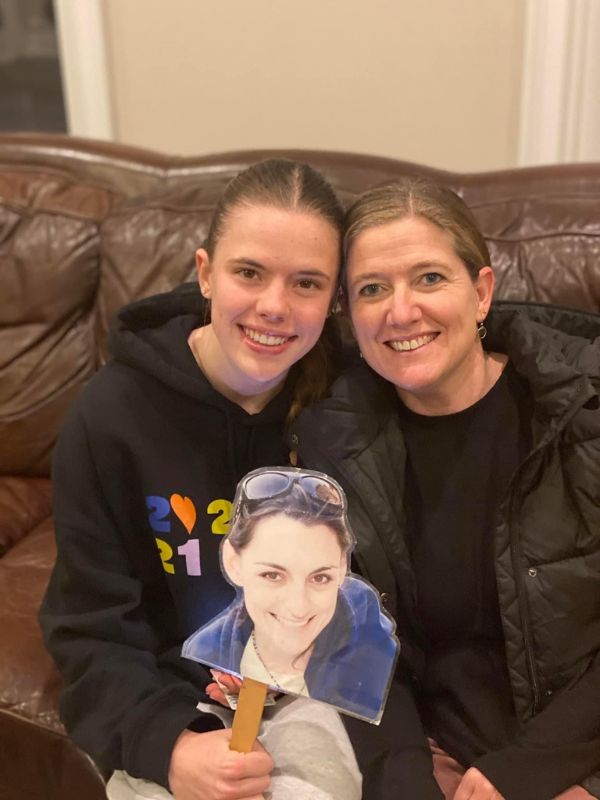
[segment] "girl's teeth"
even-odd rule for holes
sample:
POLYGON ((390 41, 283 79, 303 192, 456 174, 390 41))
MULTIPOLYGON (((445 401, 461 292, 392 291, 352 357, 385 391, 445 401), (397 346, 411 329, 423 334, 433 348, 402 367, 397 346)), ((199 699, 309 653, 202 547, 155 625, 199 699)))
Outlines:
POLYGON ((414 339, 398 341, 390 341, 389 343, 392 348, 397 351, 404 351, 415 350, 432 341, 436 336, 432 334, 433 335, 422 336, 414 338, 414 339))
POLYGON ((244 328, 245 335, 253 341, 260 344, 270 346, 282 345, 287 341, 287 337, 281 337, 263 334, 248 328, 244 328))

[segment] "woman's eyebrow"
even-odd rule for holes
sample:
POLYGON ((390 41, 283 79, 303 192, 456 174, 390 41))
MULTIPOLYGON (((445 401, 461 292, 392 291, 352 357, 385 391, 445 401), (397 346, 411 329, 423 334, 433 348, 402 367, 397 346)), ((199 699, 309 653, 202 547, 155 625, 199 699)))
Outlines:
MULTIPOLYGON (((429 269, 448 268, 448 264, 443 261, 432 259, 424 259, 409 265, 406 271, 411 272, 418 271, 422 269, 429 269)), ((353 278, 352 284, 364 281, 383 281, 391 279, 388 271, 372 271, 370 272, 360 273, 353 278)))
POLYGON ((411 265, 410 270, 416 271, 421 269, 444 268, 448 268, 448 264, 443 261, 432 259, 425 259, 411 265))
POLYGON ((380 280, 386 278, 385 273, 372 271, 372 272, 359 273, 352 281, 353 284, 364 280, 372 281, 373 280, 380 280))
MULTIPOLYGON (((284 572, 288 572, 288 568, 284 566, 271 562, 262 562, 258 561, 254 563, 258 567, 276 569, 284 572)), ((336 564, 331 565, 325 565, 311 571, 309 574, 313 575, 320 572, 333 570, 337 568, 336 564)))
POLYGON ((326 565, 314 570, 309 573, 312 575, 323 572, 335 570, 336 569, 338 565, 333 564, 335 565, 326 565))
POLYGON ((258 561, 254 563, 257 565, 255 566, 276 569, 282 571, 287 572, 287 568, 281 565, 275 563, 269 562, 262 562, 258 561))

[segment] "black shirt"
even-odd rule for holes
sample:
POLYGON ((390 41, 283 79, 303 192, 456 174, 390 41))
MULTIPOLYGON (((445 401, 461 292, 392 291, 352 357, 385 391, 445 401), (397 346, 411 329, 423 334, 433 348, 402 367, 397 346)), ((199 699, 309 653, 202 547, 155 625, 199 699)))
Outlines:
POLYGON ((514 738, 517 726, 507 669, 495 576, 494 523, 514 471, 530 447, 531 405, 527 388, 509 364, 491 390, 474 405, 458 413, 441 416, 423 416, 410 411, 401 402, 399 411, 408 454, 405 493, 409 543, 417 587, 419 623, 425 644, 426 666, 421 697, 421 711, 428 733, 466 766, 487 751, 499 749, 514 738))

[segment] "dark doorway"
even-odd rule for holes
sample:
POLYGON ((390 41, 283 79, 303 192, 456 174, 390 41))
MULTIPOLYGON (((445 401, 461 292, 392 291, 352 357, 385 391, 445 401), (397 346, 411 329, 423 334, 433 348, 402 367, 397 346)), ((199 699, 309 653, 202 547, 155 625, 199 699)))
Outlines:
POLYGON ((63 132, 67 130, 55 23, 52 0, 0 0, 0 131, 34 131, 63 132))

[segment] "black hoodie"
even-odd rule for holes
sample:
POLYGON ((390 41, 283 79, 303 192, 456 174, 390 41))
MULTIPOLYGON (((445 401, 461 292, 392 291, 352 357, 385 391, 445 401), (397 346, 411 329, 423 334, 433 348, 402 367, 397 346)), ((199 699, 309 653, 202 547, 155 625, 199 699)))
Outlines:
POLYGON ((214 390, 198 367, 187 343, 190 332, 204 323, 204 307, 197 285, 190 284, 175 292, 142 300, 122 310, 110 340, 114 359, 97 373, 82 393, 71 412, 57 444, 53 460, 54 504, 58 557, 40 615, 45 641, 63 675, 65 686, 60 705, 61 718, 73 739, 106 773, 118 768, 168 787, 168 765, 175 740, 186 726, 200 732, 222 727, 216 716, 197 712, 196 703, 207 700, 203 688, 212 679, 204 666, 180 657, 182 640, 233 600, 233 590, 220 574, 219 545, 226 528, 236 483, 251 469, 288 462, 283 432, 291 395, 289 384, 259 413, 252 416, 214 390))

